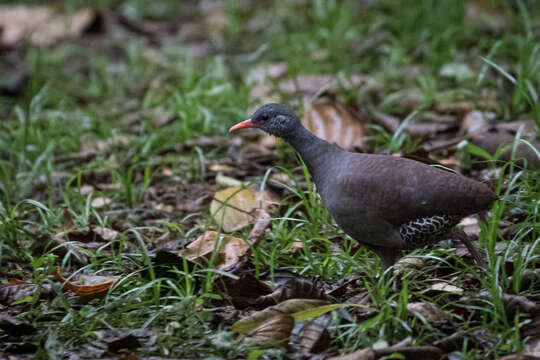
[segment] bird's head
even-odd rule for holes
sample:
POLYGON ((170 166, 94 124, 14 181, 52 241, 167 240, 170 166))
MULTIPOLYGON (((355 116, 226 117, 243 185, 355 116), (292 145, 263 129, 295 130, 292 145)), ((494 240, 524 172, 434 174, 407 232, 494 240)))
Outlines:
POLYGON ((230 128, 229 132, 245 128, 258 128, 272 135, 279 137, 284 137, 297 127, 300 126, 300 121, 295 112, 292 110, 282 105, 271 103, 270 104, 266 104, 259 108, 249 119, 239 123, 230 128))

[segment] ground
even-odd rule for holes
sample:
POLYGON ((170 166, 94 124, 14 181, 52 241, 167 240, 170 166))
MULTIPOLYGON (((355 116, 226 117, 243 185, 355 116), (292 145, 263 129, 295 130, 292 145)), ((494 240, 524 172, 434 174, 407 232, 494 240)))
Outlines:
POLYGON ((0 358, 109 358, 322 359, 356 353, 340 359, 408 358, 489 359, 522 354, 540 357, 539 298, 540 186, 539 165, 540 5, 528 0, 310 1, 267 2, 251 0, 230 0, 225 2, 106 0, 97 2, 65 1, 44 9, 39 1, 9 2, 0 8, 0 206, 0 358), (460 225, 486 254, 487 269, 478 268, 465 249, 446 239, 408 254, 395 266, 385 271, 378 258, 343 233, 334 223, 321 202, 300 159, 287 144, 256 131, 230 135, 227 130, 265 102, 281 102, 297 110, 305 125, 318 135, 354 151, 405 156, 469 176, 490 185, 500 198, 488 213, 466 218, 460 225), (12 11, 22 12, 23 22, 12 11))

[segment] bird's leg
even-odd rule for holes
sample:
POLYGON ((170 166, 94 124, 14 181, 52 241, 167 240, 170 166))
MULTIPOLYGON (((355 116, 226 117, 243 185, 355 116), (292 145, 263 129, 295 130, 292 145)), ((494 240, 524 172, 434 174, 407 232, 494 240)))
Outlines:
POLYGON ((465 245, 469 252, 473 257, 478 266, 484 268, 488 268, 485 260, 485 256, 481 255, 476 247, 471 241, 468 235, 460 228, 453 228, 450 234, 456 237, 465 245))

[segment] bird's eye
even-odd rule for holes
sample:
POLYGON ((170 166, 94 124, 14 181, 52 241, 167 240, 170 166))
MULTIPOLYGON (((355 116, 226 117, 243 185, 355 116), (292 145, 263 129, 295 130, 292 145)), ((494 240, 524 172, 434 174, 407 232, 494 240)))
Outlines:
POLYGON ((269 117, 268 114, 262 114, 261 117, 262 120, 264 121, 268 120, 269 117))

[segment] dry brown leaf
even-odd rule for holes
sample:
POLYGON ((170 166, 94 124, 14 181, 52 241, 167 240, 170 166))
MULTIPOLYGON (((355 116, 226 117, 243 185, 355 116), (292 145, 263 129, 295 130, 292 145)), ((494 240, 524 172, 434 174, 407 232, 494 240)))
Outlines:
POLYGON ((117 231, 112 229, 99 226, 91 226, 91 229, 93 233, 99 236, 105 241, 113 241, 118 237, 120 233, 117 231))
POLYGON ((207 231, 197 239, 188 245, 180 254, 186 256, 188 260, 206 264, 216 250, 217 254, 215 257, 214 266, 219 269, 227 267, 237 263, 240 257, 246 253, 249 248, 249 244, 242 239, 220 234, 214 231, 207 231))
MULTIPOLYGON (((470 142, 475 145, 483 149, 490 154, 493 155, 500 149, 505 149, 497 159, 504 161, 510 161, 512 157, 512 150, 515 139, 514 134, 503 130, 504 131, 497 131, 482 133, 470 137, 470 142)), ((540 167, 540 159, 536 153, 540 153, 540 143, 534 139, 529 139, 529 143, 537 150, 533 150, 530 146, 520 142, 517 147, 515 157, 517 160, 522 159, 526 159, 529 165, 535 168, 540 167)))
POLYGON ((412 313, 418 314, 422 317, 429 321, 434 322, 444 321, 447 317, 445 313, 439 309, 437 307, 435 304, 428 302, 414 302, 407 304, 407 310, 412 313))
POLYGON ((61 274, 60 267, 57 267, 54 276, 55 280, 59 282, 63 283, 63 290, 69 290, 80 296, 86 296, 99 294, 107 291, 116 281, 116 279, 109 278, 101 276, 83 277, 79 277, 89 284, 76 284, 73 282, 69 281, 61 274))
POLYGON ((228 172, 233 170, 233 168, 229 166, 221 164, 213 164, 209 166, 209 170, 211 171, 218 172, 228 172))
POLYGON ((215 180, 217 185, 230 187, 233 186, 240 186, 244 183, 243 182, 232 177, 226 176, 220 172, 216 175, 215 180))
POLYGON ((445 282, 436 282, 427 289, 427 291, 447 292, 450 293, 457 294, 461 294, 463 293, 463 289, 449 283, 445 282))
POLYGON ((328 301, 316 299, 289 299, 273 306, 268 307, 263 310, 253 313, 248 316, 237 321, 233 324, 232 329, 235 332, 246 334, 251 332, 262 323, 270 318, 280 314, 287 314, 291 315, 298 312, 325 305, 328 305, 328 301))
POLYGON ((98 197, 92 200, 94 201, 91 202, 91 206, 95 208, 99 208, 107 205, 111 203, 113 201, 109 198, 103 197, 98 197))
POLYGON ((495 114, 490 112, 485 112, 477 110, 473 110, 466 113, 463 119, 462 130, 465 134, 471 134, 486 131, 490 126, 491 121, 495 118, 495 114))
POLYGON ((287 314, 278 314, 266 320, 252 331, 244 340, 246 344, 255 344, 283 345, 287 342, 291 334, 295 321, 291 315, 287 314))
POLYGON ((364 124, 357 120, 345 104, 338 102, 316 102, 307 108, 302 122, 305 127, 319 137, 331 143, 335 143, 340 146, 347 149, 360 148, 363 146, 365 131, 364 124))
POLYGON ((22 40, 26 39, 34 45, 49 45, 64 37, 71 37, 80 35, 96 19, 97 13, 90 9, 82 9, 71 15, 57 13, 52 7, 43 6, 5 5, 0 7, 0 45, 9 47, 15 45, 22 40))
POLYGON ((240 229, 248 225, 254 218, 254 210, 260 208, 268 210, 272 204, 276 204, 276 200, 272 194, 266 191, 262 194, 254 189, 248 188, 242 189, 242 186, 233 186, 217 192, 213 200, 210 205, 210 213, 218 225, 226 232, 232 232, 240 229))
POLYGON ((322 352, 327 349, 330 343, 330 335, 325 325, 318 322, 313 319, 305 324, 301 331, 300 336, 300 347, 303 355, 308 356, 312 354, 317 354, 322 352))
POLYGON ((264 233, 271 223, 272 217, 263 209, 255 209, 256 218, 255 223, 248 237, 248 241, 251 246, 256 246, 262 237, 263 237, 264 233))
POLYGON ((420 258, 409 257, 405 257, 405 258, 400 259, 397 264, 401 264, 405 266, 409 265, 418 269, 422 268, 424 267, 426 263, 424 259, 420 258))

